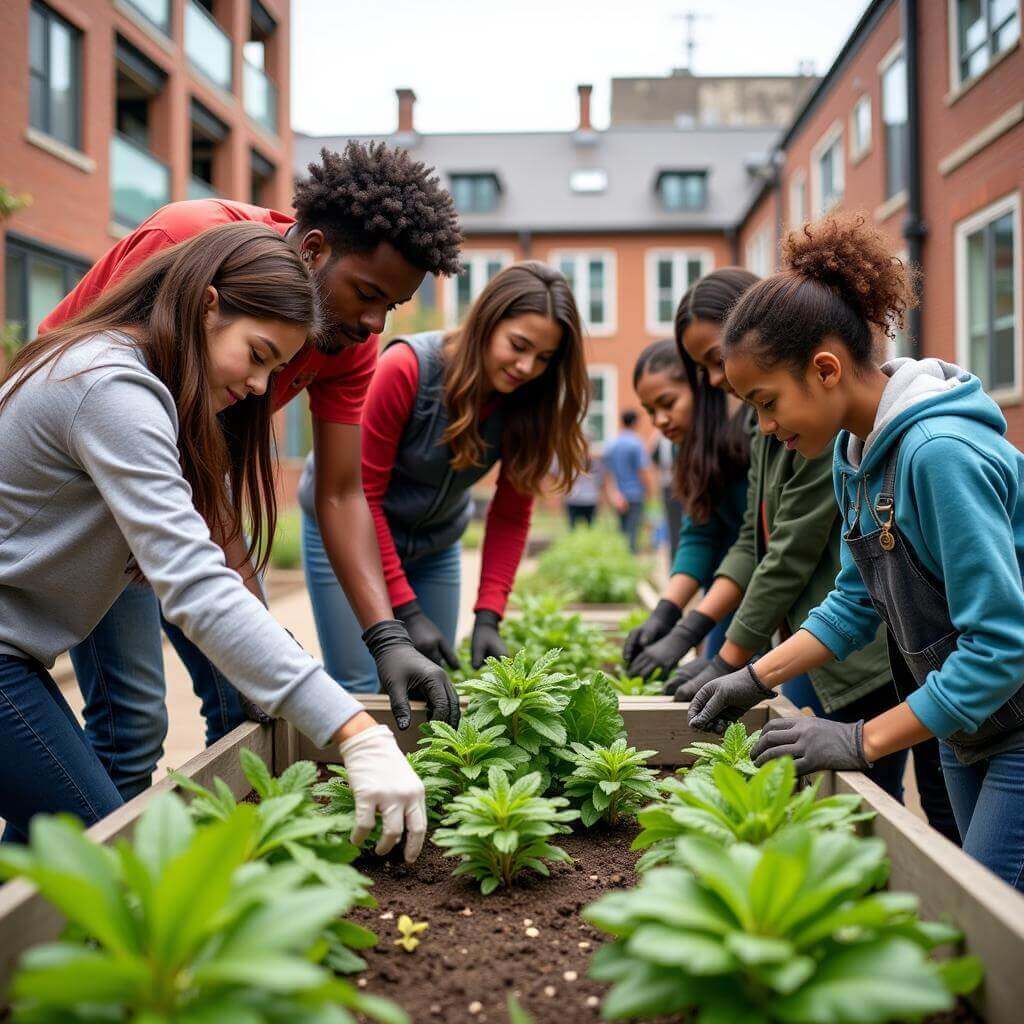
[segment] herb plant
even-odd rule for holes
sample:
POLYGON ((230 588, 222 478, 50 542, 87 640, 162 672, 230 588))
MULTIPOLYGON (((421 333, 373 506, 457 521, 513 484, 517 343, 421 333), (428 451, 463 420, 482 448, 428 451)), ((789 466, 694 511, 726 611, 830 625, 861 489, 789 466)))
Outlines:
POLYGON ((453 799, 443 826, 434 833, 434 842, 446 851, 445 856, 459 857, 461 861, 453 875, 469 875, 479 881, 482 894, 487 895, 500 886, 510 886, 522 871, 529 869, 545 876, 550 873, 545 861, 570 861, 568 853, 547 841, 553 836, 571 831, 565 823, 580 817, 578 812, 567 808, 568 800, 562 797, 545 798, 539 794, 543 783, 540 773, 531 773, 511 783, 501 768, 491 767, 488 772, 488 789, 474 787, 453 799))
POLYGON ((928 958, 929 950, 959 940, 955 928, 918 920, 916 897, 904 893, 872 892, 888 873, 883 841, 857 838, 841 832, 816 833, 800 828, 759 848, 739 843, 728 848, 701 836, 679 841, 679 867, 662 867, 645 875, 637 888, 609 893, 583 910, 583 918, 614 937, 592 958, 591 978, 614 983, 603 1004, 604 1019, 668 1016, 693 1009, 696 1022, 754 1024, 878 1024, 915 1020, 952 1007, 953 993, 972 990, 980 980, 981 966, 973 957, 939 963, 928 958))
POLYGON ((498 724, 480 728, 472 716, 466 715, 461 719, 457 730, 441 721, 426 722, 422 728, 424 734, 420 741, 419 762, 425 775, 449 797, 463 792, 487 774, 488 768, 495 766, 513 775, 520 765, 529 762, 530 756, 526 751, 513 745, 506 736, 504 725, 498 724))
POLYGON ((262 828, 255 807, 240 805, 224 820, 196 826, 179 797, 170 793, 155 799, 138 821, 131 844, 122 840, 114 850, 94 843, 85 836, 81 824, 66 816, 36 816, 31 825, 29 847, 6 846, 0 853, 0 874, 27 878, 67 919, 72 929, 59 941, 35 947, 24 956, 12 985, 13 1021, 71 1024, 124 1021, 152 1024, 229 1020, 251 1024, 355 1024, 355 1011, 387 1024, 407 1024, 407 1016, 391 1003, 364 995, 317 963, 324 928, 346 908, 347 895, 328 885, 304 885, 304 872, 294 864, 246 863, 262 828))
POLYGON ((760 730, 748 735, 743 722, 735 722, 728 726, 720 744, 716 743, 699 741, 682 750, 682 754, 689 754, 696 759, 692 766, 679 769, 678 774, 689 775, 702 774, 709 778, 715 765, 720 764, 728 765, 746 776, 753 776, 758 770, 750 756, 760 736, 760 730))
POLYGON ((644 764, 657 751, 627 747, 625 739, 618 739, 608 746, 572 743, 571 750, 561 754, 574 766, 571 774, 566 778, 563 793, 568 799, 581 801, 581 820, 586 827, 590 827, 600 820, 614 826, 623 815, 633 814, 642 803, 659 797, 655 773, 644 764))
POLYGON ((661 696, 664 684, 661 678, 660 668, 647 678, 640 676, 629 676, 625 670, 609 673, 608 677, 611 684, 617 693, 626 696, 661 696))
POLYGON ((602 673, 597 673, 574 690, 562 715, 568 743, 594 743, 607 746, 617 739, 625 736, 624 720, 619 710, 618 697, 607 677, 602 673))

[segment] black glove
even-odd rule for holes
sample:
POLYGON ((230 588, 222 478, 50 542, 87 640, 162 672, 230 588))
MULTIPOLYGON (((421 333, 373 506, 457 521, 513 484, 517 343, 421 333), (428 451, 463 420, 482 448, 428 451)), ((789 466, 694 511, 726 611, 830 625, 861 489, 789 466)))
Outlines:
POLYGON ((623 662, 628 665, 645 648, 664 637, 681 617, 681 609, 674 603, 665 599, 661 599, 643 624, 631 630, 626 638, 623 649, 623 662))
POLYGON ((501 617, 492 610, 482 609, 476 612, 474 627, 471 640, 471 665, 474 670, 479 669, 488 657, 502 658, 509 654, 508 647, 500 637, 498 627, 501 617))
POLYGON ((389 697, 398 728, 402 730, 408 728, 411 718, 409 699, 425 700, 429 719, 444 721, 455 728, 459 725, 460 713, 458 698, 444 670, 432 663, 415 648, 403 623, 396 620, 384 620, 373 625, 361 637, 375 660, 382 689, 389 697))
POLYGON ((773 698, 777 695, 775 691, 764 686, 757 675, 752 665, 748 664, 740 669, 706 682, 691 700, 688 715, 689 725, 693 728, 722 733, 728 724, 737 720, 748 710, 763 700, 773 698))
POLYGON ((727 662, 717 653, 712 659, 696 658, 682 666, 671 678, 665 688, 665 693, 672 695, 677 702, 690 702, 706 683, 737 670, 738 666, 727 662))
POLYGON ((687 652, 703 640, 716 624, 714 620, 698 611, 694 610, 689 612, 662 638, 640 652, 628 665, 628 675, 648 677, 658 670, 667 675, 687 652))
POLYGON ((438 628, 421 609, 418 602, 414 600, 394 609, 396 618, 403 622, 414 647, 433 662, 440 666, 445 662, 453 669, 460 669, 460 664, 450 645, 438 628))
POLYGON ((755 764, 759 767, 776 757, 793 756, 797 773, 803 775, 826 769, 868 771, 871 766, 864 756, 862 737, 864 722, 846 723, 810 716, 770 719, 763 728, 752 755, 755 764))

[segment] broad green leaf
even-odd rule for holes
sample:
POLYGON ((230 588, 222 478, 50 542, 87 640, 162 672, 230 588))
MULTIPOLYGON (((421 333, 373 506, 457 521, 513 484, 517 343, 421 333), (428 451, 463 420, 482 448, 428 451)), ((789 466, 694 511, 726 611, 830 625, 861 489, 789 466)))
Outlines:
POLYGON ((103 953, 79 945, 55 943, 35 947, 24 956, 12 987, 12 994, 19 999, 31 999, 43 1006, 54 1007, 73 1007, 91 1003, 118 1003, 131 1005, 149 982, 149 969, 143 961, 135 957, 115 959, 103 953))
POLYGON ((719 940, 698 934, 656 924, 644 924, 627 940, 627 950, 636 956, 651 963, 683 968, 687 973, 697 975, 723 974, 735 968, 737 964, 736 958, 719 940))
POLYGON ((192 840, 195 830, 192 820, 182 800, 173 793, 163 793, 148 806, 139 819, 134 830, 132 842, 136 853, 154 879, 159 877, 167 863, 182 852, 192 840))

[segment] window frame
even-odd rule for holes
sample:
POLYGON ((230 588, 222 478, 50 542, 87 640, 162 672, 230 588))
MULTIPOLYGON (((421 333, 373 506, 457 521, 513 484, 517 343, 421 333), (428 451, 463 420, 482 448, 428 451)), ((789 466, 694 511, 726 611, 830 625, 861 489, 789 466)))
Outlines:
POLYGON ((811 186, 812 204, 811 219, 817 219, 843 203, 845 196, 845 148, 843 136, 843 123, 838 120, 830 125, 815 144, 811 153, 811 186), (838 147, 839 160, 835 165, 839 175, 839 188, 836 198, 827 206, 825 205, 821 177, 821 160, 832 147, 838 147))
POLYGON ((672 265, 672 289, 675 294, 674 309, 687 289, 679 290, 678 276, 685 273, 686 265, 693 259, 699 260, 701 265, 697 280, 714 270, 714 255, 711 249, 700 247, 658 247, 649 249, 645 252, 645 324, 647 333, 654 335, 663 335, 674 331, 674 315, 669 321, 662 321, 658 319, 659 289, 657 272, 659 262, 670 260, 672 265))
MULTIPOLYGON (((592 448, 599 454, 606 443, 615 437, 618 423, 618 368, 612 363, 588 363, 586 370, 589 381, 599 377, 604 381, 604 396, 598 406, 604 418, 605 436, 600 438, 592 435, 592 448)), ((595 404, 592 400, 588 405, 584 429, 590 430, 590 418, 595 412, 595 404)))
MULTIPOLYGON (((894 64, 900 61, 904 61, 903 82, 905 93, 905 102, 909 103, 909 84, 906 78, 905 49, 901 39, 888 52, 878 65, 880 99, 879 110, 879 124, 883 153, 883 184, 887 202, 893 201, 899 195, 906 192, 908 184, 905 179, 901 187, 893 191, 890 190, 890 152, 887 123, 885 119, 885 79, 894 64)), ((904 153, 904 178, 909 173, 908 154, 904 153)), ((908 119, 903 123, 909 127, 909 108, 908 119)))
POLYGON ((457 181, 468 181, 472 183, 475 198, 476 185, 482 180, 487 180, 493 184, 493 203, 486 208, 478 208, 474 206, 467 208, 461 208, 456 203, 456 209, 459 214, 484 214, 494 212, 500 203, 501 187, 497 177, 493 172, 450 172, 448 176, 449 180, 449 187, 454 203, 456 194, 455 186, 457 181))
POLYGON ((562 261, 574 260, 574 282, 573 291, 586 333, 593 337, 607 337, 617 333, 617 263, 615 249, 562 248, 549 251, 547 261, 549 265, 560 271, 562 261), (592 324, 588 316, 590 301, 589 273, 580 274, 581 265, 587 271, 586 263, 599 258, 604 262, 604 304, 605 318, 599 325, 592 324))
POLYGON ((808 202, 808 176, 805 168, 801 167, 795 170, 790 179, 788 193, 788 213, 790 230, 807 222, 809 213, 808 202), (801 197, 799 218, 794 218, 794 199, 797 188, 799 188, 801 197))
MULTIPOLYGON (((32 262, 40 262, 60 269, 63 275, 65 296, 73 289, 90 268, 89 262, 72 254, 40 244, 31 239, 8 230, 4 240, 5 273, 12 251, 21 256, 25 261, 25 272, 19 286, 18 300, 25 312, 26 318, 23 328, 22 342, 29 340, 28 319, 30 315, 29 300, 32 262)), ((12 322, 8 312, 12 295, 5 290, 2 324, 6 326, 12 322)))
MULTIPOLYGON (((462 251, 462 261, 465 265, 470 276, 470 306, 474 302, 486 284, 486 280, 477 286, 474 285, 474 277, 482 267, 485 274, 487 262, 500 261, 503 269, 515 261, 514 253, 508 249, 475 249, 462 251)), ((456 327, 459 323, 458 300, 458 276, 453 276, 445 279, 443 313, 446 328, 456 327)))
POLYGON ((659 202, 663 210, 673 213, 684 213, 701 212, 707 210, 709 197, 709 175, 707 169, 694 169, 681 169, 663 170, 659 173, 656 185, 659 202), (700 205, 682 205, 678 206, 670 205, 665 201, 664 184, 665 179, 676 177, 692 177, 699 178, 703 185, 700 205))
POLYGON ((766 224, 753 234, 744 247, 744 267, 761 278, 769 276, 776 271, 772 257, 773 239, 772 241, 773 228, 772 224, 766 224), (752 265, 753 257, 765 257, 765 264, 764 269, 752 265))
POLYGON ((29 93, 28 125, 32 129, 78 153, 83 153, 83 45, 84 33, 79 27, 39 0, 32 0, 29 6, 29 38, 27 42, 29 93), (52 96, 51 23, 56 23, 68 30, 71 40, 71 72, 73 100, 73 139, 64 139, 53 131, 52 96), (40 77, 32 67, 31 56, 31 21, 34 12, 44 19, 44 70, 43 75, 45 115, 43 125, 33 123, 31 104, 31 81, 40 77))
POLYGON ((852 164, 856 164, 862 161, 872 151, 874 131, 874 114, 872 98, 870 93, 864 92, 857 98, 850 112, 850 159, 852 164), (858 110, 867 107, 867 135, 862 145, 858 145, 858 110))
MULTIPOLYGON (((1020 32, 1023 27, 1024 14, 1020 0, 1016 4, 1016 16, 1018 20, 1018 40, 1005 49, 994 54, 990 53, 986 66, 974 74, 962 76, 964 58, 960 50, 959 0, 948 0, 947 11, 949 70, 949 84, 951 97, 958 97, 997 65, 1008 54, 1016 47, 1020 45, 1020 32)), ((994 34, 989 18, 990 0, 982 0, 985 5, 986 29, 985 45, 990 44, 994 34)), ((999 27, 1005 26, 1009 21, 1008 17, 999 27)))
POLYGON ((1024 330, 1022 322, 1021 192, 1015 191, 963 218, 954 225, 954 246, 956 357, 958 364, 976 373, 970 364, 970 334, 968 292, 967 239, 1007 214, 1012 214, 1013 261, 1014 307, 1013 327, 1014 383, 1009 387, 986 389, 992 398, 1001 404, 1015 404, 1024 396, 1024 330))

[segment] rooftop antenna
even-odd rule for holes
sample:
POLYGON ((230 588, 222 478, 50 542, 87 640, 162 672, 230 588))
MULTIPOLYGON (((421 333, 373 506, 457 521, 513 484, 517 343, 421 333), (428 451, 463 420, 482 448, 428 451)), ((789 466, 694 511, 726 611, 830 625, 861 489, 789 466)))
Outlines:
POLYGON ((684 21, 686 37, 684 44, 686 55, 686 61, 684 68, 692 74, 694 70, 694 54, 697 45, 695 37, 695 25, 698 20, 709 20, 711 16, 691 9, 672 16, 674 21, 684 21))

